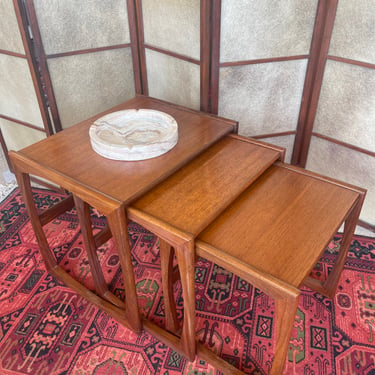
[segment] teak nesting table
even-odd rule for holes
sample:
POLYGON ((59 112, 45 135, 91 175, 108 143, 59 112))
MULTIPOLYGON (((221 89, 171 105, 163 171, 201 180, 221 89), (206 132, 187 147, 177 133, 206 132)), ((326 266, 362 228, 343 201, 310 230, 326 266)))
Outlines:
POLYGON ((240 373, 213 353, 196 343, 195 336, 194 260, 198 254, 235 273, 266 293, 276 301, 276 339, 274 360, 271 374, 282 373, 288 344, 297 306, 300 285, 304 284, 328 296, 333 296, 343 266, 365 194, 364 190, 293 167, 283 163, 284 152, 280 148, 234 135, 236 122, 194 111, 151 98, 139 96, 106 112, 130 108, 146 108, 159 110, 171 114, 179 125, 179 142, 171 151, 159 157, 143 161, 129 162, 108 160, 96 154, 91 148, 88 132, 91 123, 103 113, 17 152, 10 152, 10 157, 47 269, 74 290, 133 330, 139 332, 143 327, 192 361, 197 353, 226 373, 240 373), (127 231, 127 219, 136 221, 159 237, 163 288, 166 319, 166 330, 148 321, 142 321, 139 314, 127 231), (58 265, 48 245, 42 226, 75 205, 95 285, 95 293, 89 290, 74 279, 58 265), (112 236, 114 238, 123 272, 126 302, 119 299, 109 291, 104 279, 95 250, 112 236), (32 195, 29 175, 35 175, 57 184, 71 193, 67 199, 42 213, 37 212, 32 195), (323 284, 309 277, 310 272, 335 233, 345 220, 345 227, 340 254, 333 270, 323 284), (94 207, 107 217, 108 227, 94 236, 91 227, 90 206, 94 207), (173 284, 177 279, 181 280, 184 302, 184 316, 182 324, 178 321, 173 293, 173 284), (177 260, 178 270, 173 267, 174 256, 177 260))
POLYGON ((184 315, 180 345, 175 347, 192 361, 197 350, 199 355, 225 373, 232 374, 242 374, 203 346, 195 342, 194 260, 197 255, 217 264, 239 276, 274 299, 276 310, 276 338, 274 359, 270 374, 282 374, 297 307, 301 285, 306 285, 326 296, 333 297, 347 254, 365 194, 364 190, 323 177, 277 161, 271 163, 272 157, 278 157, 276 149, 266 151, 265 146, 252 144, 250 140, 229 135, 135 202, 127 209, 128 217, 159 236, 163 288, 167 330, 176 334, 180 331, 173 294, 173 283, 180 277, 184 299, 184 315), (333 269, 324 283, 309 277, 310 273, 334 235, 345 220, 345 227, 339 256, 333 269), (179 276, 173 268, 174 254, 178 260, 179 276), (237 159, 240 148, 248 149, 241 159, 237 159), (241 163, 241 169, 234 170, 234 160, 241 163), (262 150, 262 154, 255 155, 253 149, 262 150))
MULTIPOLYGON (((156 100, 139 96, 106 112, 135 108, 155 109, 168 113, 175 118, 179 125, 179 141, 172 151, 157 158, 144 161, 132 162, 113 161, 101 157, 92 150, 89 137, 89 128, 93 121, 104 114, 103 113, 22 150, 16 153, 10 152, 10 156, 18 183, 26 204, 36 236, 48 270, 63 281, 69 286, 112 315, 122 323, 136 331, 140 331, 142 327, 136 303, 124 304, 108 291, 95 252, 97 246, 108 239, 112 233, 117 247, 122 268, 128 270, 132 269, 129 249, 125 208, 131 201, 138 197, 184 165, 223 136, 233 131, 237 123, 190 111, 156 100), (73 207, 75 203, 77 208, 89 261, 97 293, 91 293, 57 265, 46 240, 42 227, 58 215, 73 207), (30 187, 30 175, 35 175, 48 180, 71 192, 71 196, 51 210, 39 215, 35 208, 30 187), (89 206, 94 207, 107 217, 109 228, 93 238, 89 214, 89 206)), ((129 301, 136 301, 134 278, 132 272, 124 272, 125 291, 129 301)))

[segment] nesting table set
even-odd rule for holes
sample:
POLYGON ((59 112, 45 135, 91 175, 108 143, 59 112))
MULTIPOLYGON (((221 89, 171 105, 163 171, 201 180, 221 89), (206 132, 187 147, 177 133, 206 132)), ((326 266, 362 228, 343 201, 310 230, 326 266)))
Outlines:
POLYGON ((343 267, 365 195, 365 190, 315 174, 283 163, 284 151, 278 147, 235 135, 237 123, 219 117, 191 110, 148 97, 138 96, 106 112, 137 108, 158 110, 170 114, 178 122, 178 144, 168 152, 155 158, 139 161, 119 161, 106 159, 93 151, 89 138, 89 127, 101 114, 17 152, 10 152, 11 161, 48 271, 124 325, 138 333, 144 328, 192 361, 197 354, 225 373, 242 373, 198 343, 195 336, 195 299, 194 266, 196 257, 201 256, 236 274, 274 299, 276 312, 276 338, 274 359, 270 374, 282 374, 301 287, 305 285, 326 296, 333 297, 343 267), (138 307, 127 229, 128 220, 135 221, 159 237, 161 269, 166 321, 165 329, 141 318, 138 307), (48 244, 43 226, 75 205, 95 286, 95 291, 90 291, 58 265, 48 244), (109 291, 95 250, 112 236, 120 259, 125 290, 125 301, 121 300, 109 291), (34 204, 29 175, 43 178, 71 192, 66 199, 45 212, 39 213, 34 204), (311 278, 310 273, 334 235, 345 221, 344 231, 340 251, 335 265, 324 283, 311 278), (91 225, 90 205, 107 217, 108 227, 94 236, 91 225), (184 309, 182 323, 178 320, 172 286, 177 280, 181 281, 184 309))

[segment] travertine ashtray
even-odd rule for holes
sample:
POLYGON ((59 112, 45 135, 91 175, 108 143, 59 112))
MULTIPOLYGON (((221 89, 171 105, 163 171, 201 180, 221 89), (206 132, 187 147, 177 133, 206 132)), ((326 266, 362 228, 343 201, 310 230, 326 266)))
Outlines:
POLYGON ((100 155, 110 159, 132 161, 149 159, 166 153, 176 145, 178 140, 178 128, 177 123, 173 117, 166 113, 159 111, 147 109, 129 109, 110 113, 96 120, 91 126, 89 132, 92 148, 100 155))

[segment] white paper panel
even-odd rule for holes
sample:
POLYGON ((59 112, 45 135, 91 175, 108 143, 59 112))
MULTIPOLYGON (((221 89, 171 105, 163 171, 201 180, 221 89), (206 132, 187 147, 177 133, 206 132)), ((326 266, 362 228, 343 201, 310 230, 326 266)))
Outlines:
POLYGON ((42 40, 46 54, 50 54, 122 44, 130 42, 128 19, 126 4, 126 0, 92 0, 88 1, 70 0, 34 0, 35 7, 42 40))
POLYGON ((239 121, 239 130, 242 135, 249 136, 296 130, 307 64, 307 60, 292 60, 290 61, 227 67, 220 69, 219 100, 219 115, 239 121))
POLYGON ((260 139, 263 141, 286 149, 285 160, 286 163, 290 163, 291 161, 293 150, 295 138, 295 135, 285 135, 287 136, 283 136, 266 138, 260 139))
POLYGON ((220 56, 220 62, 247 60, 297 55, 309 53, 318 0, 222 0, 222 16, 220 56))
POLYGON ((306 168, 313 171, 368 189, 363 210, 362 208, 361 219, 375 226, 375 158, 370 156, 313 136, 308 157, 306 168))
POLYGON ((26 59, 3 54, 0 54, 0 113, 7 116, 23 121, 27 122, 39 127, 44 128, 38 103, 28 64, 26 59))
POLYGON ((13 150, 17 151, 47 137, 45 133, 4 119, 0 117, 0 127, 6 144, 9 151, 13 150))
POLYGON ((321 94, 314 126, 314 131, 342 141, 346 143, 352 144, 375 152, 375 70, 329 60, 327 62, 321 94))
POLYGON ((132 98, 135 94, 133 68, 131 52, 130 48, 125 48, 77 55, 58 58, 49 59, 48 64, 61 121, 63 128, 65 128, 132 98))
POLYGON ((192 63, 150 50, 146 50, 147 74, 149 91, 149 95, 158 98, 195 109, 200 109, 200 66, 192 63))
POLYGON ((184 55, 200 60, 200 0, 142 0, 142 7, 145 43, 184 55))
MULTIPOLYGON (((14 181, 14 175, 11 174, 9 170, 10 170, 4 151, 0 147, 0 172, 1 170, 0 177, 0 185, 4 185, 8 184, 12 181, 14 181)), ((1 189, 0 190, 0 200, 3 200, 7 194, 8 190, 3 188, 1 189)))
POLYGON ((0 0, 0 49, 4 50, 18 53, 25 54, 25 52, 20 32, 18 25, 16 16, 15 11, 12 0, 0 0))
POLYGON ((329 54, 375 64, 375 35, 374 29, 375 27, 375 0, 362 0, 358 1, 350 0, 339 0, 333 32, 330 47, 329 54))

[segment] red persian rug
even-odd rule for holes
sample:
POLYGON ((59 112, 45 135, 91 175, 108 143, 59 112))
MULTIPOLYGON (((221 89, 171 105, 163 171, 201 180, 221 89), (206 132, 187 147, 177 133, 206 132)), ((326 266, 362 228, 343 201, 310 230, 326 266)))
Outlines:
MULTIPOLYGON (((136 335, 63 285, 46 272, 20 195, 16 191, 1 203, 0 229, 0 374, 92 375, 149 374, 174 375, 178 374, 219 375, 218 371, 199 358, 192 364, 146 332, 136 335)), ((339 374, 375 375, 375 238, 355 237, 334 300, 328 299, 306 288, 301 294, 284 374, 318 375, 339 374)), ((197 338, 205 345, 248 374, 268 374, 273 356, 273 341, 275 333, 273 301, 261 292, 234 275, 203 259, 198 259, 196 265, 196 306, 197 338)), ((163 327, 164 321, 163 297, 161 289, 157 238, 133 222, 129 228, 139 301, 143 314, 163 327)), ((85 285, 92 285, 88 263, 82 243, 77 217, 73 209, 45 227, 52 248, 59 263, 85 285)), ((119 260, 111 239, 97 251, 104 274, 113 292, 124 299, 119 260)), ((335 259, 340 243, 340 235, 337 235, 314 270, 315 277, 325 277, 335 259)), ((41 209, 48 207, 61 199, 62 195, 43 190, 35 190, 36 205, 41 209)), ((95 228, 103 227, 105 219, 93 209, 92 217, 95 228)), ((181 291, 177 285, 176 292, 180 316, 182 307, 181 291)))

